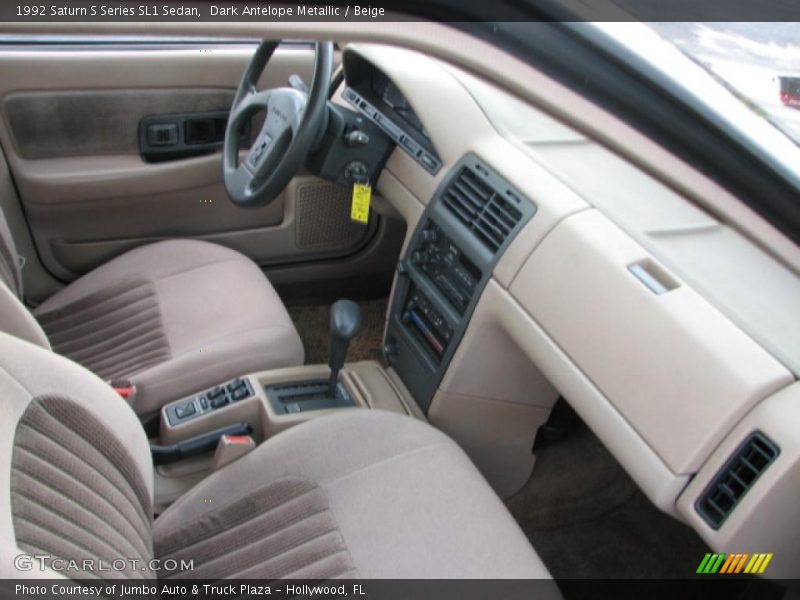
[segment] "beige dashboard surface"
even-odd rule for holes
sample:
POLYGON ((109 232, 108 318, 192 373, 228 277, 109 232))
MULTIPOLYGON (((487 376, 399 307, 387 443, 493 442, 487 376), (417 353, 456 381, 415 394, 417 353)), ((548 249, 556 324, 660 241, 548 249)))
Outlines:
POLYGON ((709 198, 705 209, 695 205, 680 194, 594 141, 540 111, 473 76, 451 67, 450 72, 462 82, 499 133, 589 203, 618 225, 787 366, 796 376, 800 375, 800 319, 796 318, 800 299, 800 273, 792 266, 800 263, 800 248, 793 246, 786 261, 779 260, 728 221, 729 215, 711 210, 717 198, 709 198))
POLYGON ((722 220, 694 206, 674 192, 595 143, 584 141, 577 143, 530 144, 529 148, 537 159, 652 252, 665 264, 774 355, 796 375, 800 375, 800 320, 797 316, 800 303, 800 276, 722 220))
POLYGON ((793 381, 791 373, 689 286, 673 279, 672 289, 658 295, 629 271, 631 265, 645 265, 652 272, 659 271, 646 251, 597 211, 587 211, 566 220, 544 240, 518 275, 509 291, 600 389, 676 475, 695 473, 728 431, 759 401, 793 381))
MULTIPOLYGON (((514 315, 521 307, 536 323, 527 339, 524 331, 510 331, 535 363, 573 404, 661 509, 673 512, 680 478, 696 472, 739 420, 771 394, 791 383, 800 358, 800 332, 793 308, 800 286, 795 272, 730 225, 566 125, 458 69, 410 51, 360 43, 349 47, 384 70, 406 95, 432 139, 443 163, 442 172, 432 178, 401 150, 395 150, 386 167, 390 177, 382 193, 388 202, 428 205, 447 170, 469 151, 520 189, 537 207, 537 214, 520 233, 495 268, 493 282, 511 293, 495 297, 490 309, 514 315), (657 296, 627 269, 637 263, 667 283, 667 293, 657 296), (591 393, 562 379, 568 371, 564 358, 594 387, 591 393), (650 476, 662 472, 660 484, 650 476), (638 448, 639 457, 626 455, 638 448), (651 468, 658 461, 665 469, 651 468), (558 358, 549 355, 557 347, 558 358)), ((415 227, 421 211, 397 210, 413 215, 408 229, 415 227)), ((452 384, 454 370, 445 378, 452 384)))

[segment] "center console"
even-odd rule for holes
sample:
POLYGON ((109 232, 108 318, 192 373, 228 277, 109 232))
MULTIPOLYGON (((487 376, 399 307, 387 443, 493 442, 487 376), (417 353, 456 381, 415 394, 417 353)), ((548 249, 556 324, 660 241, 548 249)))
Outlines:
POLYGON ((261 441, 297 423, 341 409, 378 407, 402 413, 416 415, 414 404, 399 382, 393 380, 382 366, 373 360, 346 364, 338 374, 335 395, 329 395, 329 367, 325 365, 312 365, 284 368, 250 374, 166 405, 162 410, 158 441, 161 446, 170 446, 192 440, 208 432, 243 424, 249 429, 246 433, 261 441))
POLYGON ((262 441, 298 423, 344 409, 377 408, 419 417, 423 415, 395 375, 374 361, 346 364, 348 345, 361 329, 360 309, 356 303, 342 299, 332 305, 330 315, 330 353, 328 365, 312 365, 257 372, 232 379, 166 405, 162 408, 158 434, 151 439, 150 447, 155 469, 157 509, 162 509, 210 472, 240 458, 262 441))
POLYGON ((401 382, 377 361, 347 363, 338 374, 336 397, 328 395, 330 371, 329 365, 310 365, 277 369, 249 374, 168 404, 162 410, 158 435, 150 440, 155 463, 155 492, 157 513, 161 511, 191 487, 210 474, 214 467, 215 450, 223 434, 234 436, 248 435, 257 444, 280 432, 311 419, 345 410, 382 409, 421 418, 425 418, 401 382))
POLYGON ((461 339, 482 291, 502 253, 535 212, 536 207, 502 178, 488 168, 475 156, 467 155, 454 168, 431 200, 409 244, 408 250, 398 267, 398 279, 389 318, 384 353, 421 408, 426 411, 461 339))

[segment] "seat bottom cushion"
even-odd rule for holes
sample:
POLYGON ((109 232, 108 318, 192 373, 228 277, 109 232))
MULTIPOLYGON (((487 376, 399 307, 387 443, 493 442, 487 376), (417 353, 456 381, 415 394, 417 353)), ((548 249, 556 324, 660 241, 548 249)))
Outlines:
POLYGON ((377 579, 410 578, 549 578, 549 574, 513 518, 460 448, 444 434, 413 418, 377 410, 343 409, 340 414, 317 418, 271 438, 248 455, 206 478, 156 519, 153 532, 156 558, 194 561, 194 570, 172 574, 179 578, 217 579, 222 577, 315 579, 339 577, 377 579))
POLYGON ((189 240, 173 240, 142 246, 116 258, 67 286, 38 307, 34 314, 47 334, 54 351, 76 361, 106 380, 126 380, 136 384, 136 393, 130 400, 137 413, 144 414, 158 410, 163 404, 245 373, 304 363, 302 343, 286 310, 268 280, 254 263, 240 253, 211 243, 189 240))

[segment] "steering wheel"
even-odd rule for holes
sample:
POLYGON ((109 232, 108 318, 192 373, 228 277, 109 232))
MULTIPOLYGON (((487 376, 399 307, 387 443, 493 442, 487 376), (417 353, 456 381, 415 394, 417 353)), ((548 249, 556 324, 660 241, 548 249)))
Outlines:
POLYGON ((243 207, 259 207, 268 204, 278 196, 302 166, 313 145, 322 133, 327 117, 326 107, 333 62, 333 44, 329 42, 315 42, 315 60, 313 76, 308 93, 291 87, 275 88, 257 92, 256 84, 279 42, 265 40, 260 44, 244 72, 232 105, 226 129, 223 150, 223 170, 225 187, 230 198, 236 205, 243 207), (243 161, 238 161, 243 129, 256 112, 266 110, 266 117, 262 128, 243 161))

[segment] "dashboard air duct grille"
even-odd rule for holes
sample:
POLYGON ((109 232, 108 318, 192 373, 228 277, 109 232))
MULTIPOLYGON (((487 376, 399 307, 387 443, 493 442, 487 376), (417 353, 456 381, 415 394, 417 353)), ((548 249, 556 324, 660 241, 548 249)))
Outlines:
POLYGON ((470 168, 464 167, 446 189, 443 196, 444 205, 488 248, 494 253, 499 249, 524 216, 514 204, 521 200, 509 190, 505 197, 492 187, 470 168))
POLYGON ((696 507, 698 512, 712 528, 718 529, 724 522, 754 483, 779 454, 779 448, 761 433, 755 432, 747 439, 717 475, 698 501, 696 507))

